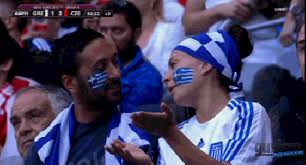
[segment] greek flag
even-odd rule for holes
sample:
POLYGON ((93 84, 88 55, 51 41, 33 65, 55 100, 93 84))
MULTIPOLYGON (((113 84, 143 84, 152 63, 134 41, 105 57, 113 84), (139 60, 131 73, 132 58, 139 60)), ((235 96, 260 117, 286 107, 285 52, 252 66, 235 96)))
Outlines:
POLYGON ((192 78, 193 74, 192 75, 193 70, 190 68, 179 68, 175 70, 173 74, 173 78, 175 83, 177 84, 175 85, 180 85, 192 82, 193 76, 192 78))
MULTIPOLYGON (((75 124, 74 110, 74 106, 72 103, 69 107, 62 111, 50 125, 35 138, 34 143, 34 148, 37 152, 41 162, 47 165, 66 165, 68 157, 71 146, 71 141, 75 124)), ((121 112, 117 111, 114 113, 108 125, 107 134, 106 145, 110 145, 115 139, 119 139, 125 142, 134 144, 143 149, 147 153, 151 153, 151 146, 149 140, 149 135, 134 126, 131 122, 130 116, 131 112, 131 107, 125 105, 125 108, 120 108, 121 112)), ((105 165, 121 165, 126 163, 120 158, 112 155, 105 150, 105 165)))
MULTIPOLYGON (((216 32, 206 33, 201 33, 191 37, 184 40, 177 46, 174 49, 185 53, 199 60, 210 64, 219 72, 223 75, 228 78, 233 82, 232 86, 236 86, 240 76, 240 70, 237 70, 241 64, 241 60, 239 56, 236 44, 229 34, 224 31, 220 30, 216 32)), ((237 95, 233 94, 234 98, 243 97, 243 94, 239 93, 238 92, 243 92, 241 87, 237 92, 237 95)), ((232 87, 230 87, 232 93, 232 87)))

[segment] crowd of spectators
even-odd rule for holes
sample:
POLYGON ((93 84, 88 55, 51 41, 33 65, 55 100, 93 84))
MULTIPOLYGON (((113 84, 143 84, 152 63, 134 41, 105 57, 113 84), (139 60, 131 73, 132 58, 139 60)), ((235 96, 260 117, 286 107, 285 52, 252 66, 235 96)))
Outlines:
POLYGON ((223 143, 223 150, 234 156, 218 155, 213 149, 204 147, 218 144, 206 139, 219 138, 238 143, 245 153, 255 153, 255 147, 247 144, 259 142, 272 144, 271 150, 275 153, 287 151, 280 150, 278 146, 284 144, 299 144, 288 151, 304 151, 305 67, 305 33, 304 12, 305 4, 303 0, 87 0, 63 1, 41 0, 28 1, 0 0, 0 164, 47 164, 75 164, 99 162, 101 164, 153 164, 195 164, 201 161, 210 164, 267 164, 273 160, 273 164, 304 164, 301 154, 286 156, 270 156, 271 160, 240 152, 232 154, 223 143), (110 10, 114 14, 110 17, 48 19, 46 18, 23 18, 11 16, 13 12, 21 3, 48 4, 94 4, 102 10, 110 10), (242 140, 231 135, 229 123, 235 125, 234 130, 240 130, 230 116, 234 114, 240 115, 241 122, 248 119, 247 112, 254 107, 254 118, 250 136, 242 140), (196 127, 201 128, 211 135, 197 137, 191 133, 199 131, 196 127), (223 106, 231 108, 232 113, 226 114, 223 106), (213 132, 222 129, 228 129, 219 134, 213 132), (227 58, 218 58, 213 54, 223 55, 227 58), (172 128, 174 124, 179 124, 177 129, 172 128), (198 52, 207 55, 201 57, 198 52))

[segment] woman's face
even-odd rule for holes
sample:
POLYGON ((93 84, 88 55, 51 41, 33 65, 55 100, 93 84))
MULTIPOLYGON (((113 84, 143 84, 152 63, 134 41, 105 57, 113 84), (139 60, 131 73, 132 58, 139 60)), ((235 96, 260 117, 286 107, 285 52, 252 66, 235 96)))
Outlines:
POLYGON ((163 80, 165 84, 168 89, 170 94, 173 98, 176 104, 183 106, 192 106, 192 104, 195 98, 197 89, 198 89, 201 84, 202 79, 202 75, 200 73, 200 67, 203 63, 200 61, 180 51, 174 50, 176 51, 173 51, 171 56, 169 60, 168 69, 168 70, 163 80), (177 72, 183 68, 185 68, 188 70, 192 69, 192 80, 182 84, 178 83, 177 78, 175 81, 174 78, 174 73, 179 73, 177 72))

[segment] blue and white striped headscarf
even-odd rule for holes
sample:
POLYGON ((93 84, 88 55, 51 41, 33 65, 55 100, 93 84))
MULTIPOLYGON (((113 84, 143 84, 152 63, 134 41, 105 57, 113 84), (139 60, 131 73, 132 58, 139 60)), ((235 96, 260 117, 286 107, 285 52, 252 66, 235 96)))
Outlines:
POLYGON ((241 59, 240 59, 236 45, 233 39, 229 35, 229 34, 223 31, 216 31, 218 32, 206 33, 202 33, 186 39, 184 40, 177 46, 173 49, 176 50, 181 51, 201 61, 206 62, 210 64, 221 73, 225 76, 232 80, 233 82, 237 82, 237 68, 241 63, 241 59))
POLYGON ((177 46, 174 49, 185 53, 201 61, 211 64, 214 68, 232 81, 230 88, 230 92, 234 92, 235 94, 230 93, 231 98, 241 98, 245 97, 241 94, 242 86, 241 82, 238 86, 238 82, 240 75, 240 70, 238 70, 239 66, 241 65, 241 61, 236 44, 229 34, 224 31, 218 30, 220 31, 208 33, 201 33, 193 36, 184 40, 177 46))

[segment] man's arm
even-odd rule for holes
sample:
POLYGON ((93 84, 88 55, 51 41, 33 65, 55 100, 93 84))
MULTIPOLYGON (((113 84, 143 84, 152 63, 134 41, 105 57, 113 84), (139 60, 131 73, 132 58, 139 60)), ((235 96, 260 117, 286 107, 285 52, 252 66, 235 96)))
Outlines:
POLYGON ((251 13, 250 8, 246 1, 240 0, 235 0, 228 3, 220 4, 206 10, 205 1, 201 0, 189 0, 186 5, 185 10, 182 21, 185 28, 186 35, 190 35, 202 32, 207 32, 212 25, 218 21, 229 18, 231 19, 235 19, 240 21, 244 21, 247 20, 251 13))

